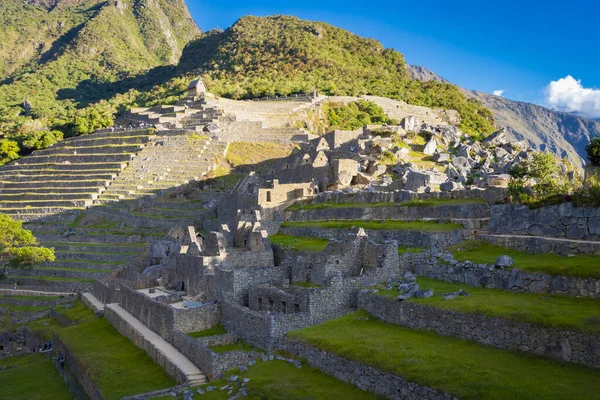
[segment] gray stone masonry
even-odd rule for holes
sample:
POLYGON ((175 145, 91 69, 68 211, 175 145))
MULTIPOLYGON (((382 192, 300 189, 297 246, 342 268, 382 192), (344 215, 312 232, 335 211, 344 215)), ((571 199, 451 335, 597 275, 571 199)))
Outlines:
POLYGON ((445 281, 466 284, 472 286, 508 290, 527 293, 544 293, 600 299, 600 279, 582 278, 570 276, 553 276, 546 274, 524 272, 516 268, 498 268, 492 265, 484 264, 474 264, 468 261, 452 264, 438 263, 437 259, 429 257, 428 261, 416 263, 400 267, 418 275, 445 281))
POLYGON ((446 336, 453 336, 466 340, 472 340, 484 344, 508 350, 518 350, 557 359, 561 361, 577 363, 593 367, 600 368, 600 338, 596 335, 588 334, 570 329, 560 329, 506 319, 489 317, 478 313, 465 313, 408 302, 402 302, 364 290, 358 294, 358 304, 359 308, 386 322, 403 325, 409 328, 433 331, 446 336))
MULTIPOLYGON (((371 240, 381 243, 392 240, 396 240, 399 246, 429 248, 432 246, 443 249, 461 242, 464 240, 464 234, 462 229, 458 229, 450 232, 426 232, 406 230, 384 230, 364 229, 371 240)), ((278 233, 294 236, 304 236, 320 238, 340 240, 350 235, 355 235, 358 228, 354 229, 326 229, 311 227, 281 227, 278 233)))
POLYGON ((495 205, 490 208, 491 217, 489 229, 491 234, 500 235, 524 235, 554 238, 562 238, 578 240, 587 240, 600 241, 600 208, 574 207, 572 203, 562 203, 564 204, 534 209, 530 209, 526 206, 514 204, 495 205))
POLYGON ((510 235, 478 235, 479 238, 492 244, 529 253, 538 254, 544 254, 553 253, 565 255, 574 254, 595 254, 600 255, 600 241, 593 241, 575 240, 560 238, 547 238, 531 236, 521 236, 509 234, 510 235))
POLYGON ((409 382, 398 376, 378 370, 369 366, 337 356, 326 351, 322 351, 302 342, 283 339, 277 343, 277 348, 306 359, 309 364, 325 373, 345 382, 351 383, 359 388, 391 399, 414 400, 445 400, 454 399, 454 397, 425 386, 421 386, 413 382, 409 382))

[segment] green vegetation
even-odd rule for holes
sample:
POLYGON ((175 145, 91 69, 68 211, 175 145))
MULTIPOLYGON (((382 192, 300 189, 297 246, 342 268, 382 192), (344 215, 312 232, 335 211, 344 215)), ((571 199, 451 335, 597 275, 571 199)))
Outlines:
POLYGON ((227 332, 223 326, 219 324, 207 329, 201 331, 193 332, 188 333, 188 336, 195 338, 205 337, 226 334, 227 332))
POLYGON ((293 282, 289 285, 292 286, 306 288, 322 288, 322 286, 318 284, 310 282, 305 282, 295 281, 297 282, 293 282))
MULTIPOLYGON (((417 282, 421 288, 434 290, 434 296, 426 299, 411 298, 407 301, 450 310, 454 310, 466 313, 477 313, 492 317, 497 317, 554 327, 579 330, 594 333, 600 333, 600 302, 593 299, 569 297, 556 295, 517 293, 494 289, 487 289, 452 283, 426 278, 418 277, 417 282), (451 300, 445 300, 441 294, 459 291, 461 289, 466 291, 472 296, 459 296, 451 300)), ((395 299, 398 295, 397 290, 380 290, 379 293, 395 299)))
POLYGON ((277 235, 270 236, 269 239, 271 243, 279 246, 297 251, 312 252, 319 252, 323 251, 329 242, 329 240, 309 237, 292 236, 280 234, 275 234, 277 235))
POLYGON ((37 264, 55 260, 53 249, 44 248, 39 246, 31 231, 22 228, 22 222, 14 220, 6 214, 0 214, 0 259, 3 269, 0 273, 0 280, 5 276, 7 268, 30 268, 37 264))
POLYGON ((587 145, 585 149, 587 153, 587 157, 591 164, 591 165, 596 166, 600 166, 600 138, 596 137, 591 139, 589 144, 587 145))
POLYGON ((296 228, 314 227, 324 229, 349 229, 361 227, 365 229, 380 230, 410 230, 428 232, 446 232, 459 229, 462 229, 462 225, 451 223, 441 223, 429 221, 397 221, 391 220, 383 221, 369 220, 371 221, 355 220, 329 220, 325 221, 295 222, 283 222, 281 228, 296 228))
MULTIPOLYGON (((200 387, 205 389, 209 386, 220 387, 231 384, 226 378, 232 375, 238 375, 240 380, 246 378, 251 379, 246 385, 247 397, 243 398, 250 400, 328 400, 336 398, 351 400, 380 400, 384 398, 361 390, 349 383, 342 382, 303 362, 302 368, 297 368, 288 362, 275 360, 267 362, 259 362, 245 371, 234 370, 227 373, 225 378, 213 381, 200 387)), ((200 397, 212 400, 229 400, 233 394, 228 394, 228 391, 215 390, 200 397)), ((152 400, 168 400, 173 398, 168 396, 162 396, 152 400)))
POLYGON ((426 250, 425 248, 413 247, 398 246, 398 251, 399 255, 406 253, 418 253, 426 250))
POLYGON ((400 122, 391 119, 385 115, 384 110, 379 106, 372 102, 364 100, 360 100, 346 104, 337 104, 327 103, 324 107, 324 112, 327 116, 328 124, 331 129, 354 130, 370 124, 397 124, 400 122))
POLYGON ((408 380, 437 389, 463 399, 523 399, 587 399, 598 398, 600 389, 600 372, 594 369, 569 365, 562 365, 558 362, 496 349, 479 344, 423 331, 413 330, 382 322, 362 310, 320 325, 289 333, 289 337, 304 341, 316 347, 402 377, 408 380))
POLYGON ((174 386, 175 382, 142 350, 137 347, 125 337, 118 333, 106 319, 97 317, 80 301, 76 301, 71 308, 58 307, 57 311, 66 318, 76 323, 72 326, 62 327, 55 319, 45 318, 26 324, 36 334, 49 340, 53 333, 57 334, 77 359, 86 373, 97 385, 106 399, 119 399, 126 396, 174 386))
POLYGON ((555 195, 559 195, 567 192, 568 182, 565 176, 558 173, 560 169, 558 161, 553 154, 547 153, 536 153, 531 160, 526 160, 515 166, 510 170, 511 179, 509 183, 509 190, 513 198, 517 201, 526 202, 555 195), (525 193, 525 187, 526 183, 533 180, 536 182, 532 187, 534 192, 533 196, 525 193))
POLYGON ((34 353, 28 355, 11 357, 0 359, 0 368, 4 366, 9 368, 0 372, 0 385, 2 398, 14 400, 44 400, 48 399, 57 400, 68 400, 73 398, 55 367, 51 359, 47 358, 41 353, 34 353), (18 368, 11 368, 16 365, 18 368))
POLYGON ((243 341, 238 341, 235 343, 226 345, 222 345, 210 346, 210 349, 217 353, 224 353, 232 351, 241 351, 245 352, 256 351, 261 351, 253 346, 243 341))
POLYGON ((347 95, 356 96, 368 94, 403 100, 411 104, 459 110, 462 118, 461 130, 476 134, 493 132, 493 115, 481 103, 467 99, 456 86, 434 82, 410 81, 403 55, 392 49, 386 49, 376 40, 362 38, 342 29, 320 22, 304 21, 294 17, 285 16, 257 17, 248 16, 240 19, 233 26, 222 32, 217 30, 208 32, 185 47, 180 64, 181 72, 196 69, 207 71, 203 77, 211 92, 234 99, 302 93, 309 93, 315 90, 328 95, 347 95))
POLYGON ((67 278, 63 277, 45 276, 18 276, 10 275, 11 281, 29 280, 27 279, 36 280, 48 281, 59 282, 93 282, 93 279, 83 278, 67 278))
POLYGON ((553 275, 558 275, 573 276, 585 278, 600 278, 600 256, 594 255, 576 255, 572 257, 555 254, 533 254, 522 252, 493 245, 483 241, 472 241, 463 243, 450 249, 457 261, 470 261, 477 264, 494 264, 498 256, 507 255, 514 259, 514 263, 513 267, 528 272, 538 272, 553 275))
POLYGON ((284 158, 290 155, 292 151, 297 146, 293 145, 286 145, 274 143, 260 142, 255 142, 251 143, 247 142, 234 142, 229 144, 227 152, 225 156, 226 161, 234 167, 246 165, 252 165, 253 167, 257 164, 270 160, 284 158))
POLYGON ((286 210, 290 211, 297 210, 307 210, 333 208, 365 208, 388 207, 424 207, 447 206, 469 204, 486 204, 485 200, 476 198, 470 199, 456 199, 434 198, 435 199, 409 201, 401 203, 388 202, 376 203, 338 203, 330 202, 314 203, 303 201, 299 201, 289 206, 286 210))

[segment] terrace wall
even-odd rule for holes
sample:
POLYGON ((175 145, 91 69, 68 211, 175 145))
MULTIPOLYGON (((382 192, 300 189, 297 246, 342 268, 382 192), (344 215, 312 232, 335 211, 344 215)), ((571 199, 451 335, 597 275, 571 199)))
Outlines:
POLYGON ((568 329, 560 329, 505 319, 489 317, 478 313, 468 313, 432 307, 425 305, 407 302, 403 302, 367 291, 361 291, 358 296, 358 302, 359 308, 363 309, 378 318, 386 322, 403 325, 409 328, 433 331, 446 336, 453 336, 466 340, 471 340, 503 349, 530 352, 567 362, 572 362, 600 368, 600 341, 598 336, 568 329))

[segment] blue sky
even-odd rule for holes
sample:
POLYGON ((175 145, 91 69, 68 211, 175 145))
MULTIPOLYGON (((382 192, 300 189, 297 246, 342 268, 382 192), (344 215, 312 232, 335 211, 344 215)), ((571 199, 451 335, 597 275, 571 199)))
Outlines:
POLYGON ((307 19, 324 21, 349 30, 359 35, 378 39, 387 47, 392 47, 404 54, 409 63, 425 66, 460 86, 488 92, 503 90, 503 95, 508 98, 548 105, 596 117, 600 116, 600 89, 600 26, 598 22, 600 4, 582 0, 560 1, 545 1, 543 6, 537 1, 526 0, 482 1, 445 1, 433 0, 423 1, 307 0, 290 2, 282 1, 242 1, 188 0, 189 9, 202 30, 207 30, 218 27, 224 29, 244 15, 288 14, 307 19), (575 79, 558 80, 570 76, 575 79), (549 90, 544 90, 554 81, 549 90))

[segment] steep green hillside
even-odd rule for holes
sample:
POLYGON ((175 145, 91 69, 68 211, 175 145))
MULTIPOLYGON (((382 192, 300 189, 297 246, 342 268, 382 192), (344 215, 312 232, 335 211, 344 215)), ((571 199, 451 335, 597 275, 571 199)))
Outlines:
POLYGON ((329 95, 354 95, 369 94, 404 100, 412 104, 453 109, 459 110, 463 119, 461 128, 470 133, 489 133, 493 130, 491 113, 477 101, 468 99, 452 84, 411 80, 403 55, 392 49, 386 49, 376 40, 362 38, 342 29, 320 22, 304 21, 294 17, 276 16, 262 18, 249 16, 242 18, 225 31, 210 31, 186 47, 180 62, 180 71, 198 71, 204 74, 209 89, 213 92, 233 99, 305 92, 316 90, 329 95))
MULTIPOLYGON (((89 110, 76 111, 134 89, 146 89, 166 80, 165 76, 172 76, 171 69, 165 65, 176 63, 185 44, 200 32, 191 18, 183 0, 53 0, 28 4, 22 1, 0 0, 0 15, 3 23, 0 32, 5 38, 0 46, 0 77, 5 79, 0 86, 0 134, 22 134, 38 129, 52 126, 65 128, 78 115, 84 120, 100 116, 107 120, 121 101, 113 101, 111 107, 101 104, 89 110), (25 100, 31 103, 31 118, 26 118, 22 105, 25 100)), ((91 128, 80 122, 82 132, 91 128)))

